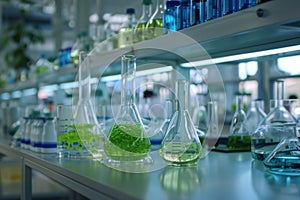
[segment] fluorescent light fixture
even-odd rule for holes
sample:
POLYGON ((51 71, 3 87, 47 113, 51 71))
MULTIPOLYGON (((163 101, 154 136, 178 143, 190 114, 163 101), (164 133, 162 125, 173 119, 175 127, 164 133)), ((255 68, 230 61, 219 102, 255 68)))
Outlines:
POLYGON ((67 82, 69 83, 64 83, 60 84, 60 88, 63 89, 72 89, 78 87, 78 82, 67 82))
POLYGON ((239 71, 239 77, 241 80, 245 80, 247 77, 247 67, 246 63, 242 62, 244 63, 239 63, 238 67, 239 71))
POLYGON ((173 69, 173 67, 171 66, 167 66, 163 67, 151 69, 139 71, 136 72, 136 75, 137 77, 142 76, 153 74, 168 72, 172 71, 173 69))
MULTIPOLYGON (((144 76, 152 74, 162 73, 169 72, 173 70, 173 67, 171 66, 164 66, 166 67, 162 67, 151 69, 139 71, 136 72, 136 77, 144 76)), ((101 80, 103 82, 117 81, 121 79, 121 75, 114 75, 110 76, 102 77, 101 80)))
POLYGON ((8 93, 3 93, 2 95, 1 93, 1 98, 2 100, 6 100, 10 99, 10 94, 8 93))
POLYGON ((257 61, 249 61, 251 62, 247 62, 246 65, 247 73, 249 76, 253 76, 257 73, 258 69, 258 65, 257 61))
POLYGON ((204 60, 186 63, 181 64, 182 67, 192 67, 209 65, 214 64, 229 62, 234 61, 242 60, 260 57, 274 55, 278 54, 291 52, 300 50, 300 45, 296 45, 294 46, 286 47, 269 50, 260 51, 256 52, 241 54, 234 55, 211 59, 204 60))
POLYGON ((300 56, 298 55, 294 56, 284 57, 278 58, 277 62, 278 66, 278 69, 286 73, 293 75, 300 74, 300 66, 299 68, 300 62, 300 56))
POLYGON ((36 95, 37 91, 37 89, 33 88, 29 88, 31 89, 27 89, 23 91, 24 96, 27 96, 36 95))
POLYGON ((58 85, 56 84, 52 85, 49 85, 40 87, 40 90, 43 91, 47 91, 51 92, 57 90, 58 89, 58 85))
POLYGON ((13 94, 11 95, 13 99, 14 98, 20 98, 22 96, 22 92, 18 90, 11 93, 13 94))

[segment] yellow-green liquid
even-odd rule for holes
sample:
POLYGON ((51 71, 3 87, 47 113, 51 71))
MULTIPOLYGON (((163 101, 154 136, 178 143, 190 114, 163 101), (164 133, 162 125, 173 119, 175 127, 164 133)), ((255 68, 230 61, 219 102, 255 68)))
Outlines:
POLYGON ((181 142, 183 143, 175 142, 168 142, 170 143, 166 143, 162 144, 162 148, 160 150, 160 156, 166 161, 175 165, 191 165, 196 164, 197 161, 200 157, 201 148, 200 144, 194 143, 187 143, 181 142))
POLYGON ((145 39, 150 39, 161 36, 162 34, 163 36, 163 19, 161 18, 157 19, 153 19, 151 23, 149 24, 145 39))

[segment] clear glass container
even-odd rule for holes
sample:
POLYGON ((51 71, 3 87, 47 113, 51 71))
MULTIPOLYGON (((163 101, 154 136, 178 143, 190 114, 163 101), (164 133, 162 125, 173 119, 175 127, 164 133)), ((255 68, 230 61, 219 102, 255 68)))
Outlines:
POLYGON ((255 131, 258 126, 263 120, 266 116, 266 114, 264 111, 264 102, 261 100, 254 100, 256 101, 252 101, 251 104, 250 108, 247 113, 247 119, 248 129, 250 133, 250 135, 255 132, 255 131))
POLYGON ((197 94, 198 100, 198 105, 196 108, 193 113, 192 119, 194 124, 197 128, 197 132, 199 137, 203 137, 207 131, 208 127, 208 119, 206 107, 204 105, 204 95, 202 94, 197 94))
POLYGON ((283 138, 282 140, 276 147, 266 158, 264 161, 264 164, 268 171, 272 173, 291 176, 292 175, 300 175, 300 143, 299 139, 295 136, 293 137, 287 138, 283 138))
POLYGON ((295 135, 297 121, 286 109, 283 105, 284 89, 284 81, 280 79, 275 82, 276 95, 277 99, 276 105, 264 119, 259 125, 255 132, 251 136, 251 146, 252 158, 260 160, 264 160, 276 146, 283 138, 292 137, 295 135))
POLYGON ((119 48, 121 48, 132 45, 134 41, 134 32, 136 24, 135 11, 135 9, 133 8, 128 8, 126 11, 127 16, 128 14, 128 21, 121 26, 118 33, 118 44, 119 48))
POLYGON ((84 146, 88 151, 92 155, 97 158, 101 158, 103 154, 103 142, 105 137, 97 120, 96 113, 94 109, 94 106, 91 99, 91 92, 90 73, 89 58, 85 52, 80 52, 79 60, 78 81, 79 90, 77 103, 75 107, 73 115, 74 121, 74 126, 79 137, 84 146))
POLYGON ((176 84, 176 89, 177 107, 175 112, 170 122, 168 129, 164 138, 162 142, 160 152, 160 156, 168 163, 172 165, 195 165, 200 157, 201 153, 202 147, 195 128, 191 118, 188 110, 189 100, 189 83, 185 80, 178 80, 176 84))
POLYGON ((165 35, 166 34, 174 32, 180 29, 180 21, 181 23, 180 16, 180 1, 176 0, 172 0, 174 1, 167 1, 166 4, 166 10, 164 11, 163 26, 165 35))
POLYGON ((146 25, 152 15, 152 0, 143 0, 142 10, 142 14, 140 18, 137 22, 136 26, 134 30, 134 42, 139 42, 145 40, 145 31, 146 25))
POLYGON ((165 4, 164 0, 156 0, 156 6, 155 10, 153 14, 148 21, 146 25, 146 30, 145 39, 150 39, 163 35, 163 18, 164 14, 165 4))
POLYGON ((142 164, 151 163, 152 160, 148 153, 149 153, 151 146, 150 140, 146 135, 145 128, 135 103, 135 84, 136 62, 136 57, 133 55, 123 55, 122 58, 121 90, 121 105, 118 113, 114 120, 114 123, 110 130, 105 142, 104 147, 104 151, 106 155, 106 163, 113 164, 133 164, 131 163, 142 164))
POLYGON ((246 120, 247 120, 246 114, 244 110, 243 97, 243 95, 237 95, 236 98, 236 110, 235 112, 231 123, 227 146, 229 150, 242 150, 249 149, 250 151, 251 144, 251 140, 246 120))

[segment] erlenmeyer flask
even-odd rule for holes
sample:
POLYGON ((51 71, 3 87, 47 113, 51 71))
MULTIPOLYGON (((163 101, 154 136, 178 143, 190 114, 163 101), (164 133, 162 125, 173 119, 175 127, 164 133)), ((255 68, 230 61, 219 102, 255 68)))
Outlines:
POLYGON ((296 133, 295 134, 296 129, 295 129, 297 122, 295 118, 287 111, 283 105, 284 87, 284 81, 280 79, 275 82, 275 86, 277 95, 277 99, 275 108, 270 111, 270 112, 259 125, 255 132, 251 136, 251 146, 252 158, 260 160, 264 160, 268 155, 276 146, 280 142, 282 138, 293 137, 296 133))
POLYGON ((264 164, 267 169, 272 173, 286 175, 300 175, 300 140, 296 136, 288 138, 283 138, 281 141, 272 152, 268 155, 264 161, 264 164))
POLYGON ((78 83, 79 89, 77 104, 75 108, 73 116, 74 118, 74 126, 81 140, 85 147, 94 157, 101 158, 103 153, 103 147, 104 135, 98 122, 96 116, 93 104, 91 100, 91 89, 90 78, 89 59, 85 52, 80 52, 79 59, 78 83))
POLYGON ((256 101, 252 101, 251 104, 250 108, 247 113, 247 125, 250 135, 255 132, 255 131, 258 126, 263 120, 266 116, 265 112, 263 110, 263 101, 261 100, 254 100, 256 101))
POLYGON ((176 111, 173 116, 171 120, 167 131, 162 143, 160 151, 160 156, 167 162, 174 165, 195 165, 200 157, 202 147, 195 128, 191 118, 188 110, 188 106, 189 86, 187 80, 178 80, 176 85, 177 105, 176 111))
POLYGON ((230 131, 228 139, 227 146, 229 150, 250 150, 251 142, 251 141, 248 129, 246 122, 246 114, 243 108, 244 108, 243 103, 243 96, 241 95, 237 95, 236 98, 236 110, 233 117, 230 128, 230 131))
POLYGON ((136 162, 140 164, 147 163, 151 162, 151 158, 148 154, 151 146, 149 138, 145 135, 145 129, 139 113, 136 106, 135 101, 135 83, 136 61, 136 57, 133 55, 123 55, 122 58, 121 90, 121 106, 119 111, 114 121, 115 121, 104 144, 104 151, 107 157, 107 161, 114 164, 129 163, 136 162))

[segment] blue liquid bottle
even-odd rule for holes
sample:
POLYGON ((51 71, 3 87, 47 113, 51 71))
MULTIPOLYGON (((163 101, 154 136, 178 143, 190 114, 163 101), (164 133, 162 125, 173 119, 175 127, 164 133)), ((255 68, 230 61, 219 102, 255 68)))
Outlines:
POLYGON ((236 1, 234 0, 222 0, 221 4, 222 12, 222 16, 224 16, 232 13, 236 11, 236 1))
POLYGON ((189 27, 193 25, 194 24, 194 20, 195 14, 194 16, 195 8, 194 10, 192 0, 181 0, 181 6, 180 4, 181 14, 181 28, 179 29, 184 29, 189 27))
POLYGON ((166 9, 164 12, 164 21, 163 19, 164 33, 167 34, 179 30, 180 26, 180 1, 174 0, 172 1, 167 1, 166 4, 166 9))

